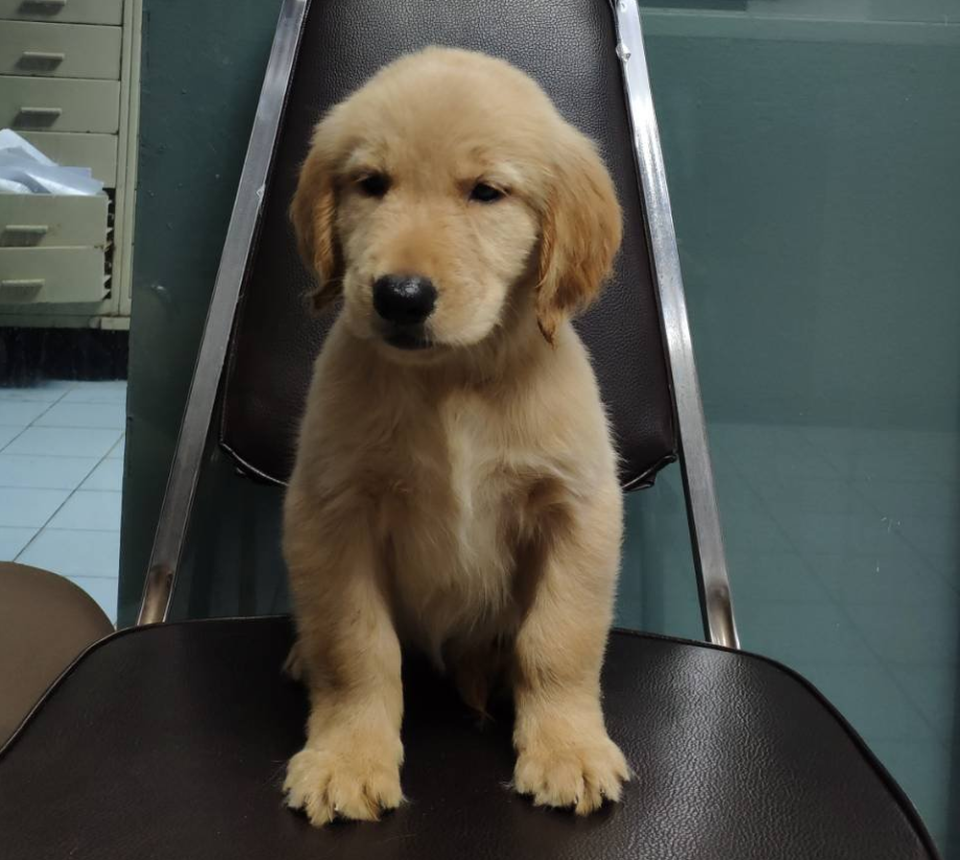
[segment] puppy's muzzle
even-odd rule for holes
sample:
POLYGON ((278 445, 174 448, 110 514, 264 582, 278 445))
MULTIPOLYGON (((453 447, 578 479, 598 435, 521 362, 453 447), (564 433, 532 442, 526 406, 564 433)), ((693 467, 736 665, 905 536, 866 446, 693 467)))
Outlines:
POLYGON ((386 275, 378 279, 373 286, 373 306, 384 325, 383 330, 385 339, 392 345, 404 349, 418 349, 430 346, 430 340, 425 331, 425 323, 435 308, 437 291, 430 279, 419 275, 386 275))

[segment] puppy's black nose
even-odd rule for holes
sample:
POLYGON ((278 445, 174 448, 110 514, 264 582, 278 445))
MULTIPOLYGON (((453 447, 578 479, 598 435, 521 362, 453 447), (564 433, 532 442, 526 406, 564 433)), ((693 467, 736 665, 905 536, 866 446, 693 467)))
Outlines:
POLYGON ((381 318, 396 325, 415 325, 423 323, 433 311, 436 302, 437 292, 431 281, 425 277, 417 275, 387 275, 378 279, 373 286, 373 306, 381 318))

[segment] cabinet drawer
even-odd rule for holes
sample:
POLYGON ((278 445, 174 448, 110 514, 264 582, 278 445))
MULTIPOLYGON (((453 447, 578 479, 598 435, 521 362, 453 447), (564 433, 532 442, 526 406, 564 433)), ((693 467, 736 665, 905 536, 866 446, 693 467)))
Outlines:
POLYGON ((71 24, 50 24, 8 20, 0 25, 0 74, 117 80, 120 76, 120 65, 122 28, 71 24))
POLYGON ((116 187, 118 139, 115 135, 47 132, 21 132, 22 136, 35 146, 48 157, 63 166, 90 167, 94 177, 100 180, 109 188, 116 187))
POLYGON ((7 19, 118 25, 122 23, 123 0, 0 0, 0 19, 7 19))
POLYGON ((75 24, 111 24, 115 26, 123 23, 123 0, 0 0, 0 17, 9 20, 32 21, 56 21, 75 24))
POLYGON ((0 248, 0 306, 48 303, 99 303, 105 296, 104 251, 94 248, 0 248))
POLYGON ((120 81, 79 80, 26 77, 0 76, 0 127, 8 126, 14 129, 117 133, 119 126, 120 81))
POLYGON ((0 194, 0 247, 66 246, 103 248, 106 244, 108 223, 108 199, 105 195, 88 197, 76 196, 0 194))

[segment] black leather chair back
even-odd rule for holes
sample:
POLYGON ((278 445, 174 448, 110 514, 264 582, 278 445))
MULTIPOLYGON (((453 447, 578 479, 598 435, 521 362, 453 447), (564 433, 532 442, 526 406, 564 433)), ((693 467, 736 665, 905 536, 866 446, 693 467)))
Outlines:
POLYGON ((267 188, 259 232, 249 258, 227 372, 220 441, 246 472, 274 482, 285 482, 292 467, 296 430, 312 367, 333 317, 311 318, 302 299, 310 280, 298 257, 287 211, 313 127, 326 110, 362 84, 374 71, 402 54, 433 44, 463 47, 501 56, 533 76, 545 88, 565 117, 597 142, 614 179, 625 216, 625 237, 613 278, 600 301, 577 324, 590 351, 622 456, 621 477, 625 489, 649 485, 658 469, 675 458, 677 446, 673 407, 628 116, 625 107, 611 0, 409 0, 387 3, 380 0, 311 0, 267 188))

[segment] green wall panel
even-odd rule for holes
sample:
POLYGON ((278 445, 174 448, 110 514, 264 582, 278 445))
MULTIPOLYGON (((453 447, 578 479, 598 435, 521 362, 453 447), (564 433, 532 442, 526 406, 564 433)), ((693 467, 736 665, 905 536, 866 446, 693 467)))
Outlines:
POLYGON ((234 0, 228 5, 211 0, 144 0, 139 174, 129 378, 129 429, 124 501, 119 623, 131 623, 135 616, 162 495, 217 267, 280 5, 278 0, 234 0))

